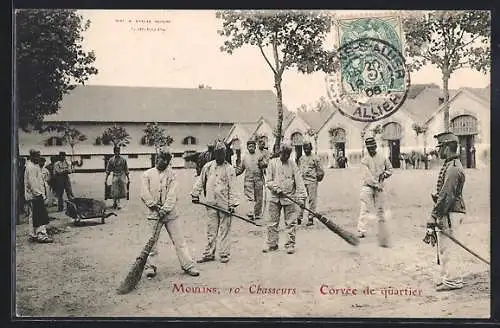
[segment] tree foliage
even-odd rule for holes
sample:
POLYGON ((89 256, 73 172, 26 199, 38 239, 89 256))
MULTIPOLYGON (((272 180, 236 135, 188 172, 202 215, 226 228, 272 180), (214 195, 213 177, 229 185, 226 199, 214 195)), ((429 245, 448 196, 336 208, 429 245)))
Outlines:
POLYGON ((158 153, 160 149, 166 146, 170 146, 174 140, 171 136, 167 135, 165 129, 161 128, 156 122, 154 123, 147 123, 145 130, 144 128, 145 136, 144 134, 145 143, 155 148, 155 152, 158 153))
POLYGON ((87 136, 77 129, 73 127, 67 122, 63 123, 53 123, 44 125, 40 127, 40 132, 45 133, 45 132, 54 133, 58 134, 65 144, 67 144, 71 147, 72 155, 74 155, 74 147, 80 142, 87 140, 87 136))
POLYGON ((113 143, 113 146, 124 147, 128 144, 130 143, 130 136, 129 134, 123 126, 113 125, 113 126, 108 128, 103 132, 102 139, 106 139, 113 143))
MULTIPOLYGON (((491 64, 490 52, 491 22, 491 16, 489 11, 467 10, 469 11, 433 11, 422 14, 408 14, 403 19, 403 25, 406 41, 406 52, 409 57, 408 66, 410 70, 418 70, 429 64, 436 66, 441 72, 443 82, 444 100, 446 105, 449 99, 448 82, 452 74, 456 71, 463 68, 470 68, 486 74, 490 70, 491 64)), ((446 131, 449 131, 449 108, 445 105, 444 115, 446 131)))
POLYGON ((15 17, 15 69, 15 99, 19 126, 25 129, 31 126, 39 126, 45 115, 53 114, 57 112, 64 94, 73 89, 79 84, 84 84, 91 75, 97 74, 97 69, 91 65, 96 61, 93 51, 87 52, 82 48, 82 34, 90 25, 90 21, 77 14, 76 10, 60 9, 24 9, 16 11, 15 17))
POLYGON ((413 123, 412 126, 412 128, 415 132, 417 136, 421 134, 425 134, 427 130, 427 125, 423 124, 413 123))
POLYGON ((222 29, 217 32, 226 39, 221 47, 221 51, 233 54, 235 50, 246 45, 257 47, 274 76, 274 84, 277 94, 277 122, 274 134, 276 138, 274 150, 281 141, 282 135, 283 109, 281 84, 284 71, 293 67, 302 73, 307 74, 318 71, 331 72, 335 70, 338 63, 335 52, 323 49, 323 44, 332 24, 331 16, 325 12, 317 11, 307 11, 291 10, 287 11, 269 10, 226 10, 217 12, 217 18, 222 19, 222 29))

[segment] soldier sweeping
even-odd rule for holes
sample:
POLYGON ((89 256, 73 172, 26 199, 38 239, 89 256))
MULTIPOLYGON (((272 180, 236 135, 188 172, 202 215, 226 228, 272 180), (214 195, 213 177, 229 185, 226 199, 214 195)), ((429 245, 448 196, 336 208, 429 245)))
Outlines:
MULTIPOLYGON (((157 156, 156 167, 151 168, 144 172, 142 179, 141 190, 141 199, 148 208, 150 212, 149 218, 153 231, 156 224, 156 220, 162 220, 175 248, 178 259, 183 270, 191 276, 198 276, 199 273, 194 266, 194 262, 187 249, 181 225, 176 208, 177 197, 176 194, 176 177, 174 172, 169 166, 172 156, 169 152, 160 151, 157 156)), ((154 245, 147 259, 145 267, 146 274, 148 278, 156 277, 157 271, 156 259, 158 255, 158 250, 157 245, 154 245)))
MULTIPOLYGON (((304 155, 299 158, 299 166, 305 185, 307 192, 308 204, 308 208, 314 212, 316 209, 318 185, 323 179, 325 173, 318 156, 312 153, 312 144, 310 141, 306 140, 303 145, 304 155)), ((313 225, 313 215, 309 212, 307 226, 313 225)), ((304 210, 301 210, 298 217, 297 223, 301 224, 304 210)))
POLYGON ((374 138, 370 137, 365 140, 366 147, 368 154, 361 160, 362 176, 362 185, 360 195, 360 212, 358 222, 358 233, 360 238, 364 238, 366 233, 368 220, 371 208, 375 208, 378 224, 378 231, 379 245, 382 247, 388 247, 388 237, 386 223, 385 196, 384 187, 384 181, 392 175, 392 166, 389 159, 377 152, 377 145, 374 138))
MULTIPOLYGON (((207 204, 213 205, 227 210, 232 213, 239 204, 238 197, 236 191, 236 176, 234 168, 225 160, 226 152, 226 145, 222 142, 217 142, 214 153, 215 160, 211 161, 204 165, 198 178, 195 183, 191 194, 193 203, 198 203, 202 190, 207 204)), ((220 262, 227 263, 230 259, 230 233, 232 217, 228 214, 206 207, 208 219, 207 226, 207 244, 204 253, 198 263, 202 263, 215 260, 216 245, 217 239, 220 239, 219 248, 220 262)))
POLYGON ((463 168, 457 153, 458 145, 458 140, 457 136, 450 132, 445 132, 434 136, 438 143, 439 157, 445 161, 439 173, 436 193, 431 194, 434 204, 430 219, 427 224, 427 228, 426 237, 424 241, 428 242, 432 239, 438 243, 438 262, 441 266, 440 280, 436 285, 436 291, 446 291, 455 289, 459 289, 463 287, 463 274, 460 260, 456 258, 459 251, 459 247, 453 244, 453 241, 446 237, 441 237, 441 231, 455 237, 460 233, 463 227, 462 225, 466 211, 462 193, 465 182, 465 177, 463 168))
POLYGON ((281 144, 279 152, 280 156, 270 160, 266 172, 266 185, 270 192, 270 198, 268 202, 268 210, 271 222, 268 227, 267 240, 267 248, 263 249, 264 253, 278 250, 279 234, 278 228, 280 219, 281 210, 283 209, 287 236, 287 242, 284 244, 288 254, 293 254, 295 251, 296 222, 298 214, 300 210, 297 205, 282 195, 284 194, 297 200, 298 203, 302 204, 307 196, 305 186, 299 169, 294 161, 289 159, 293 148, 288 144, 281 144))
POLYGON ((120 209, 119 204, 121 199, 126 198, 126 183, 130 183, 130 180, 127 162, 120 154, 120 147, 118 146, 113 147, 114 152, 114 156, 109 160, 106 168, 105 185, 109 184, 108 183, 108 178, 111 172, 113 173, 111 189, 111 197, 113 200, 113 209, 120 209), (124 181, 126 176, 127 181, 128 182, 124 181))
POLYGON ((256 144, 255 140, 251 139, 247 141, 247 147, 248 153, 243 158, 240 165, 236 166, 236 176, 238 176, 245 172, 244 181, 244 193, 249 204, 249 212, 248 217, 251 219, 260 219, 261 217, 263 206, 263 194, 264 178, 263 171, 259 166, 259 160, 261 156, 259 153, 256 153, 256 144))

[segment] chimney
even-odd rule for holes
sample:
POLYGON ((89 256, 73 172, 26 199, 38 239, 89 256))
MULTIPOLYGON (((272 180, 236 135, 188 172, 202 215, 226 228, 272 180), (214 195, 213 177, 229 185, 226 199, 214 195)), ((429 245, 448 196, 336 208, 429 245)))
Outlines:
POLYGON ((443 104, 444 102, 444 97, 439 97, 438 100, 438 104, 439 106, 443 104))

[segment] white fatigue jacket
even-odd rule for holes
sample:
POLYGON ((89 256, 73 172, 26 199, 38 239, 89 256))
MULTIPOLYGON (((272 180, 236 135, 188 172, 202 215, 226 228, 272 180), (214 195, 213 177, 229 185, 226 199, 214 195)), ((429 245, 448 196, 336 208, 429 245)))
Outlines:
POLYGON ((249 182, 259 180, 264 180, 263 173, 258 164, 261 155, 257 153, 252 154, 248 153, 242 158, 241 165, 236 167, 236 175, 239 175, 245 172, 244 180, 249 182))
POLYGON ((373 187, 378 186, 383 189, 384 184, 383 181, 379 183, 379 176, 385 172, 387 176, 392 176, 392 166, 389 160, 384 156, 377 152, 372 158, 368 153, 361 161, 362 175, 362 182, 363 186, 368 186, 373 187))
POLYGON ((283 163, 280 158, 272 158, 269 162, 266 172, 266 177, 265 179, 267 187, 271 192, 270 201, 284 205, 293 204, 290 200, 283 196, 278 196, 276 190, 278 189, 288 196, 294 199, 301 198, 305 199, 307 197, 307 193, 302 175, 298 167, 294 161, 289 159, 287 163, 283 163))
MULTIPOLYGON (((176 195, 176 176, 172 169, 168 167, 161 173, 155 166, 145 171, 142 177, 141 186, 141 191, 140 196, 145 205, 148 206, 158 205, 162 210, 168 213, 174 210, 177 198, 176 195)), ((154 217, 158 214, 154 211, 150 211, 150 217, 154 217)))
POLYGON ((239 197, 236 191, 236 176, 234 168, 229 163, 225 162, 221 165, 218 165, 214 159, 203 166, 201 173, 194 185, 191 195, 199 197, 203 190, 207 204, 215 205, 224 208, 228 208, 228 206, 239 206, 239 197))
POLYGON ((42 171, 39 165, 36 165, 32 162, 28 160, 25 167, 24 177, 25 199, 29 201, 34 199, 38 196, 43 196, 43 198, 46 198, 45 184, 44 181, 42 171))

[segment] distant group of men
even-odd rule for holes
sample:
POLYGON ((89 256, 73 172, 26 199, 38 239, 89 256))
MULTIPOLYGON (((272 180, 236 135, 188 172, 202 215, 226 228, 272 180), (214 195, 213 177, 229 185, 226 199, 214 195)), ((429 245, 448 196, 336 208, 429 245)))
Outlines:
POLYGON ((46 228, 49 219, 46 207, 57 205, 59 211, 63 211, 64 207, 63 200, 64 191, 69 200, 74 197, 69 176, 72 172, 71 166, 66 160, 66 154, 60 151, 59 156, 51 156, 49 165, 45 165, 46 159, 42 157, 40 151, 32 149, 29 153, 28 160, 26 161, 24 173, 24 197, 27 203, 27 212, 29 221, 33 228, 29 238, 36 242, 45 243, 50 243, 54 241, 48 236, 46 228))

